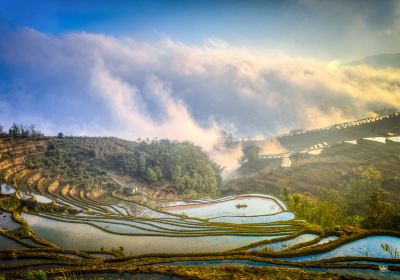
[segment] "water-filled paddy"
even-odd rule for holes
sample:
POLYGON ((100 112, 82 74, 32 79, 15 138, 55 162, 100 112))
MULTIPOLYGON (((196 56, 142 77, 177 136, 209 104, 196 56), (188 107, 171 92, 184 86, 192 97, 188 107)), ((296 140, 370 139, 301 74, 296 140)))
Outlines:
POLYGON ((391 280, 396 280, 400 279, 400 272, 394 271, 384 270, 362 269, 354 269, 346 268, 348 269, 330 268, 301 268, 308 271, 321 272, 336 273, 340 275, 346 275, 368 279, 391 280))
POLYGON ((17 249, 24 248, 24 246, 14 240, 8 238, 2 235, 0 235, 0 249, 17 249))
POLYGON ((44 245, 39 244, 32 240, 33 239, 28 238, 24 238, 20 240, 26 244, 36 247, 44 247, 44 245))
POLYGON ((34 194, 33 197, 35 197, 36 200, 41 203, 48 203, 52 202, 52 200, 42 195, 34 194))
POLYGON ((162 201, 158 202, 164 207, 171 206, 173 206, 202 203, 221 202, 226 201, 238 198, 249 198, 253 197, 262 198, 267 198, 275 200, 284 210, 287 210, 286 205, 279 199, 273 196, 264 194, 243 194, 241 195, 235 195, 218 198, 217 199, 207 198, 198 199, 181 201, 162 201))
MULTIPOLYGON (((215 200, 207 199, 175 204, 166 209, 175 213, 184 213, 189 217, 183 218, 171 214, 159 212, 132 202, 123 202, 101 207, 111 210, 112 214, 82 214, 76 215, 44 214, 37 215, 22 213, 22 217, 39 236, 65 249, 88 250, 110 249, 123 247, 124 253, 138 255, 156 253, 195 253, 220 252, 239 248, 257 242, 279 238, 295 233, 303 227, 300 221, 294 222, 295 217, 293 213, 287 212, 286 207, 281 201, 275 200, 268 196, 246 195, 248 196, 228 197, 215 200), (104 230, 97 228, 92 225, 100 226, 104 230), (239 204, 247 207, 236 207, 239 204), (94 225, 84 224, 88 222, 94 225), (198 219, 190 217, 205 218, 198 219), (125 234, 136 234, 131 236, 125 234), (202 234, 206 236, 196 236, 202 234)), ((386 258, 392 258, 391 254, 381 249, 381 244, 387 243, 400 250, 400 238, 388 236, 371 236, 345 244, 328 252, 301 257, 285 258, 291 261, 307 261, 330 258, 341 256, 354 256, 386 258)), ((193 261, 168 263, 171 265, 238 265, 291 267, 287 265, 279 265, 260 261, 240 260, 215 260, 211 261, 193 261)), ((250 250, 259 250, 266 248, 276 251, 283 250, 316 239, 318 235, 306 233, 289 240, 270 243, 251 248, 250 250)), ((375 277, 389 279, 399 274, 395 272, 388 272, 347 268, 335 271, 341 274, 350 274, 375 277)), ((23 246, 12 240, 0 236, 0 249, 23 248, 23 246)), ((337 236, 327 236, 312 246, 323 244, 335 240, 337 236)), ((333 271, 325 268, 306 268, 313 271, 333 271)), ((135 279, 136 276, 126 274, 127 279, 135 279)), ((111 257, 113 256, 100 253, 99 257, 111 257)))
POLYGON ((119 213, 123 215, 129 215, 129 212, 123 207, 116 205, 111 205, 112 207, 118 211, 118 213, 119 213))
POLYGON ((281 221, 286 221, 293 220, 295 217, 293 213, 289 212, 284 212, 272 215, 271 215, 247 217, 245 216, 230 216, 214 218, 209 219, 209 221, 214 222, 218 222, 233 223, 237 224, 256 223, 269 223, 281 221))
POLYGON ((196 261, 198 260, 192 261, 178 261, 166 263, 160 263, 161 265, 176 266, 213 266, 234 265, 245 265, 250 266, 271 267, 283 267, 287 268, 292 266, 282 265, 278 265, 274 263, 263 262, 261 261, 257 261, 238 259, 234 259, 230 260, 228 259, 226 260, 216 260, 196 261))
POLYGON ((0 187, 1 192, 0 193, 5 194, 11 194, 16 192, 16 190, 11 186, 7 184, 1 184, 0 187))
POLYGON ((48 203, 52 202, 52 200, 42 195, 30 193, 31 192, 22 192, 20 191, 19 193, 22 199, 27 200, 27 199, 31 199, 32 197, 37 201, 41 203, 48 203))
POLYGON ((388 139, 395 142, 400 142, 400 136, 396 136, 392 137, 389 137, 388 139))
POLYGON ((15 259, 0 259, 0 265, 11 265, 20 264, 29 263, 29 264, 36 261, 45 261, 46 259, 37 258, 33 260, 31 259, 24 259, 19 258, 15 259))
POLYGON ((287 249, 293 246, 306 242, 308 242, 316 238, 318 238, 318 236, 314 234, 302 234, 302 235, 295 237, 295 238, 283 241, 270 243, 262 245, 257 246, 250 249, 251 250, 261 250, 267 248, 276 251, 287 249))
POLYGON ((307 261, 325 259, 337 257, 350 256, 368 257, 379 258, 395 258, 389 254, 391 253, 384 251, 381 245, 386 243, 395 248, 400 249, 400 238, 391 236, 369 236, 340 246, 330 251, 318 254, 313 255, 288 258, 284 259, 295 261, 307 261))
POLYGON ((116 257, 112 254, 104 253, 92 253, 89 255, 101 258, 107 258, 105 259, 116 257))
POLYGON ((336 240, 339 238, 336 236, 329 236, 324 238, 323 238, 318 242, 315 244, 313 244, 313 246, 315 245, 319 245, 331 242, 332 241, 336 240))
POLYGON ((178 218, 174 215, 171 215, 153 210, 147 207, 140 205, 136 203, 127 201, 123 201, 117 205, 118 207, 126 209, 127 213, 132 216, 138 217, 157 218, 178 218))
POLYGON ((23 213, 22 216, 39 236, 48 240, 64 248, 86 250, 99 250, 101 246, 107 249, 123 247, 125 252, 134 254, 157 253, 183 253, 206 252, 216 252, 234 249, 255 242, 282 236, 213 236, 191 237, 176 237, 154 236, 128 236, 108 233, 89 225, 56 221, 34 215, 23 213))
POLYGON ((12 214, 8 212, 1 212, 0 210, 0 228, 2 228, 7 231, 13 230, 20 227, 21 226, 12 219, 12 214))
POLYGON ((192 203, 181 205, 164 207, 163 210, 177 214, 184 214, 192 217, 207 218, 211 218, 227 216, 246 216, 269 215, 278 213, 284 210, 275 199, 259 196, 239 196, 228 200, 203 203, 192 203))
POLYGON ((368 138, 363 138, 366 140, 379 142, 381 143, 385 143, 386 141, 386 137, 372 137, 368 138))
POLYGON ((108 207, 114 214, 110 216, 88 215, 71 216, 42 214, 38 215, 23 213, 22 217, 40 237, 67 249, 91 250, 108 249, 124 247, 125 252, 137 254, 154 253, 181 253, 216 252, 235 249, 256 242, 286 236, 295 232, 300 228, 287 223, 270 224, 268 223, 290 220, 294 218, 293 213, 285 212, 286 206, 280 201, 265 195, 244 195, 242 196, 228 197, 215 200, 204 200, 204 207, 197 208, 201 200, 191 202, 185 206, 197 206, 193 210, 193 216, 214 217, 209 222, 188 218, 182 218, 153 210, 135 203, 125 201, 108 207), (139 214, 134 218, 125 214, 139 214), (247 207, 236 207, 238 203, 247 207), (220 217, 229 214, 240 215, 220 217), (260 216, 252 216, 252 215, 264 214, 260 216), (220 222, 230 223, 225 225, 220 222), (119 213, 119 219, 115 214, 119 213))
MULTIPOLYGON (((99 226, 107 231, 111 231, 117 233, 127 233, 149 235, 153 233, 158 234, 173 234, 175 235, 180 234, 201 233, 224 232, 232 233, 230 232, 236 229, 236 227, 217 227, 204 223, 194 223, 177 219, 171 220, 136 220, 134 221, 127 218, 123 219, 110 218, 106 217, 95 217, 86 215, 84 219, 76 217, 58 216, 47 215, 41 214, 41 216, 62 221, 76 223, 88 223, 99 226)), ((255 230, 258 234, 262 230, 266 230, 269 228, 256 226, 257 227, 243 228, 250 232, 255 230)), ((291 229, 284 225, 278 225, 283 229, 291 229)), ((275 230, 273 225, 271 230, 275 230)))
MULTIPOLYGON (((317 272, 325 272, 336 273, 340 275, 350 275, 370 279, 388 279, 392 280, 400 278, 400 272, 391 271, 385 270, 386 271, 367 269, 341 268, 301 268, 308 271, 317 272)), ((262 267, 292 268, 295 266, 285 265, 281 265, 273 263, 264 262, 258 261, 245 260, 237 259, 231 260, 221 260, 199 261, 179 261, 167 263, 162 263, 162 265, 175 266, 215 266, 238 265, 242 265, 262 267)))

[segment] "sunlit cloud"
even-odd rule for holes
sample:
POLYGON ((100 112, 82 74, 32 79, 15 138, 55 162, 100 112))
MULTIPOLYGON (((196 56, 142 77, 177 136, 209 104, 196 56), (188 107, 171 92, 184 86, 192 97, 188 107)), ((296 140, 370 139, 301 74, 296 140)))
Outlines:
POLYGON ((103 97, 110 109, 111 114, 125 124, 126 130, 120 133, 128 138, 136 137, 161 138, 166 138, 183 141, 190 141, 201 146, 207 150, 212 150, 214 145, 219 138, 218 129, 215 123, 207 128, 201 128, 193 119, 190 115, 185 105, 179 100, 174 100, 171 95, 168 87, 155 76, 150 76, 146 81, 146 85, 156 101, 165 113, 164 119, 157 123, 151 116, 152 111, 151 107, 147 108, 139 96, 137 88, 112 75, 104 66, 104 64, 98 64, 93 71, 92 83, 96 93, 103 97))
POLYGON ((0 113, 5 124, 14 121, 29 123, 36 119, 47 119, 46 132, 56 134, 60 129, 68 134, 89 135, 113 135, 129 139, 144 138, 168 138, 181 141, 187 140, 201 146, 223 165, 234 169, 241 154, 240 150, 230 151, 215 149, 222 128, 231 127, 237 136, 269 137, 298 128, 310 129, 368 116, 372 111, 388 107, 400 107, 400 69, 376 69, 366 66, 355 66, 343 65, 336 61, 323 61, 289 56, 273 50, 257 51, 235 46, 217 39, 208 40, 202 45, 189 45, 167 38, 151 43, 139 41, 129 37, 117 37, 85 33, 69 33, 61 35, 48 35, 32 29, 23 29, 0 36, 0 61, 5 71, 10 71, 12 77, 0 86, 0 108, 8 108, 0 113), (229 156, 235 157, 234 163, 230 163, 229 156))

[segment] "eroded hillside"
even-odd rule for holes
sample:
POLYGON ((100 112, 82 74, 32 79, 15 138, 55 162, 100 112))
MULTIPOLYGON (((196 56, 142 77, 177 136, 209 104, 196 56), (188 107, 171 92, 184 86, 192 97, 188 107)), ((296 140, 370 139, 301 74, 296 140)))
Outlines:
POLYGON ((28 190, 33 189, 40 192, 61 193, 69 194, 72 199, 88 199, 94 201, 106 199, 112 194, 136 195, 142 199, 161 198, 184 196, 213 195, 217 193, 220 182, 219 169, 200 148, 188 143, 179 143, 166 140, 133 142, 112 137, 106 138, 82 137, 54 138, 13 137, 4 135, 0 139, 1 156, 0 167, 2 171, 1 177, 4 181, 13 183, 28 190), (124 190, 127 186, 136 191, 129 193, 124 190))

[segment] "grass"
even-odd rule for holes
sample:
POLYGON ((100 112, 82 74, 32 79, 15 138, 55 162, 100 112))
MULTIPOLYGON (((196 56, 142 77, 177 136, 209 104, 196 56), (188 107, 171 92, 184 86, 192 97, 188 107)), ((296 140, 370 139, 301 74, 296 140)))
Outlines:
MULTIPOLYGON (((161 275, 178 277, 181 279, 214 280, 223 280, 227 279, 231 280, 254 279, 269 279, 273 280, 278 279, 329 279, 333 280, 340 279, 361 279, 356 277, 344 277, 337 275, 325 273, 309 272, 298 269, 263 268, 258 268, 242 266, 208 267, 166 267, 160 266, 158 267, 138 267, 129 269, 124 273, 135 274, 146 274, 150 276, 161 275)), ((124 274, 116 269, 103 269, 105 270, 91 271, 57 270, 46 273, 40 270, 26 273, 13 273, 10 277, 29 279, 41 279, 45 280, 48 276, 59 279, 103 279, 104 274, 113 273, 119 275, 124 274), (37 278, 29 278, 31 274, 37 278)))

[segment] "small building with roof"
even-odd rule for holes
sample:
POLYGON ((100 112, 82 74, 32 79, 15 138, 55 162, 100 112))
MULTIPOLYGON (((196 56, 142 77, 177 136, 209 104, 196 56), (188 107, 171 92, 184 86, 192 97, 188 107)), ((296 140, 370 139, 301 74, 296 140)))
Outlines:
POLYGON ((129 185, 124 186, 123 193, 126 195, 132 195, 138 192, 138 187, 133 185, 134 184, 127 184, 129 185))

